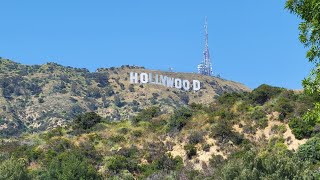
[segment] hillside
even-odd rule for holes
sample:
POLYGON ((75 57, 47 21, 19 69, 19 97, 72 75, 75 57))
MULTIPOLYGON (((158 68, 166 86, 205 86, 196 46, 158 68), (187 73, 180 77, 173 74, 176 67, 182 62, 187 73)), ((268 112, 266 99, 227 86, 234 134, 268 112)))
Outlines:
POLYGON ((24 65, 5 59, 0 59, 0 131, 3 136, 17 135, 25 131, 41 131, 55 127, 66 125, 78 115, 85 112, 93 111, 97 113, 101 116, 110 120, 118 120, 129 119, 143 109, 155 105, 161 107, 162 111, 172 113, 174 108, 184 106, 193 103, 197 103, 210 104, 219 96, 227 92, 245 92, 251 90, 242 84, 214 77, 208 77, 190 73, 186 73, 164 72, 144 69, 143 67, 131 66, 124 66, 117 68, 101 68, 94 72, 90 72, 86 69, 67 67, 62 66, 55 63, 49 63, 42 65, 24 65), (196 79, 200 81, 202 87, 200 91, 186 91, 179 89, 166 87, 153 84, 136 84, 130 85, 129 76, 129 72, 139 72, 154 73, 191 80, 196 79))
POLYGON ((0 63, 0 106, 0 179, 115 179, 148 179, 152 180, 171 179, 319 179, 320 155, 320 128, 318 97, 299 91, 294 91, 263 84, 252 91, 242 84, 213 77, 202 76, 195 74, 154 71, 134 66, 123 66, 119 68, 101 68, 94 72, 90 72, 86 69, 66 67, 53 63, 29 66, 2 59, 0 63), (157 84, 130 84, 130 72, 159 74, 191 81, 199 79, 202 88, 198 91, 173 88, 157 84))
POLYGON ((314 98, 302 93, 266 85, 262 85, 251 92, 229 93, 219 96, 215 102, 208 104, 192 104, 175 109, 173 113, 169 114, 156 105, 146 108, 128 120, 116 121, 111 121, 92 112, 81 113, 70 125, 38 133, 26 133, 19 137, 3 138, 0 142, 0 180, 2 173, 7 172, 2 177, 19 177, 17 179, 139 179, 150 179, 154 180, 167 179, 262 179, 316 179, 320 177, 319 170, 319 132, 315 125, 314 129, 304 129, 310 122, 298 123, 302 121, 303 114, 309 109, 313 108, 314 98), (303 134, 307 130, 312 130, 311 134, 303 134), (296 118, 301 120, 294 122, 296 118))

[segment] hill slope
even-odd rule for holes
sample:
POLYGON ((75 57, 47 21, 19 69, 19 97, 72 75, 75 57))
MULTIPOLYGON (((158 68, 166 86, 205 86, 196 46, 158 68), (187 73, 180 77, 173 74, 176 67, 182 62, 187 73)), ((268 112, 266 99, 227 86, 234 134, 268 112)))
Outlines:
POLYGON ((299 137, 301 132, 298 124, 293 124, 292 119, 300 119, 307 110, 312 108, 315 99, 305 94, 266 85, 262 85, 249 93, 228 93, 218 97, 217 101, 208 105, 196 104, 178 108, 170 115, 157 106, 153 106, 145 109, 129 120, 117 121, 109 121, 92 112, 81 114, 70 126, 55 128, 41 133, 26 133, 21 137, 0 138, 0 174, 7 175, 6 171, 15 172, 34 179, 58 179, 62 177, 69 179, 80 176, 84 179, 223 179, 319 179, 319 158, 320 151, 318 147, 320 140, 318 128, 314 130, 314 137, 299 137))
POLYGON ((141 110, 153 105, 157 105, 161 107, 162 111, 172 112, 175 107, 180 107, 192 102, 208 104, 212 102, 220 95, 226 92, 240 92, 249 91, 251 90, 242 84, 214 77, 202 76, 197 74, 166 72, 147 70, 142 67, 132 66, 123 66, 119 68, 101 68, 94 72, 90 72, 86 69, 67 67, 62 66, 55 63, 49 63, 42 65, 24 65, 5 59, 0 59, 0 130, 3 135, 14 135, 26 130, 44 130, 61 125, 65 125, 78 115, 84 112, 92 111, 96 112, 103 117, 113 120, 127 119, 131 117, 141 110), (151 84, 146 84, 142 85, 138 84, 130 85, 129 78, 129 73, 133 71, 138 73, 143 72, 149 73, 150 72, 190 80, 196 79, 200 81, 202 88, 198 92, 188 91, 151 84))

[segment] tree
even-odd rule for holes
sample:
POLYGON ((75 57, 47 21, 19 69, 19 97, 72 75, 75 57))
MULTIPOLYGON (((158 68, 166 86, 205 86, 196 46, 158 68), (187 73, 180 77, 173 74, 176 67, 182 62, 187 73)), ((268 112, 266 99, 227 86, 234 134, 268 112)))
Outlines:
MULTIPOLYGON (((306 56, 309 60, 311 62, 315 64, 315 68, 311 72, 309 76, 303 80, 302 84, 306 93, 318 98, 320 97, 320 12, 320 4, 319 0, 287 0, 286 7, 291 13, 295 14, 302 19, 302 24, 301 22, 299 26, 300 34, 299 38, 302 44, 309 49, 306 56)), ((315 122, 319 124, 320 116, 320 104, 316 102, 314 110, 308 112, 304 115, 303 119, 307 124, 312 126, 316 125, 315 122)))
POLYGON ((295 14, 302 19, 302 23, 299 26, 300 33, 299 38, 302 44, 303 43, 306 47, 310 48, 309 49, 307 53, 307 58, 312 62, 316 62, 318 65, 320 58, 320 12, 320 4, 319 0, 287 0, 286 5, 286 7, 290 12, 295 14))
POLYGON ((313 94, 315 93, 319 95, 320 93, 319 85, 320 83, 320 70, 319 72, 320 49, 320 4, 318 0, 287 0, 286 7, 291 13, 295 14, 302 19, 302 23, 300 23, 299 27, 300 33, 299 37, 300 41, 305 47, 309 48, 306 56, 309 60, 311 62, 315 63, 316 69, 312 70, 310 76, 303 80, 303 86, 307 93, 313 94))

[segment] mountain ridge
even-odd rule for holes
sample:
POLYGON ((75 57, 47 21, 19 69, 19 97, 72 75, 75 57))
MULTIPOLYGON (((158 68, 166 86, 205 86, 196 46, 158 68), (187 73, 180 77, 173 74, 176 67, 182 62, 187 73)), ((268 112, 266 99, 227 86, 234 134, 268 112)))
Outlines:
POLYGON ((215 77, 203 76, 198 74, 190 73, 167 72, 156 70, 148 70, 143 67, 124 65, 120 67, 102 68, 98 68, 94 73, 85 68, 75 68, 68 66, 64 66, 51 62, 41 65, 25 65, 6 59, 0 59, 0 101, 1 105, 0 110, 0 129, 5 135, 18 134, 24 130, 41 131, 50 128, 67 124, 79 114, 89 111, 97 112, 98 114, 111 120, 120 120, 129 119, 143 109, 155 105, 161 107, 161 109, 170 113, 177 107, 183 106, 193 103, 197 103, 208 104, 212 102, 219 96, 227 92, 246 92, 251 90, 239 82, 229 81, 215 77), (202 88, 198 92, 190 91, 186 91, 174 88, 170 88, 153 84, 129 84, 129 72, 146 73, 154 73, 191 80, 196 79, 200 80, 202 88))

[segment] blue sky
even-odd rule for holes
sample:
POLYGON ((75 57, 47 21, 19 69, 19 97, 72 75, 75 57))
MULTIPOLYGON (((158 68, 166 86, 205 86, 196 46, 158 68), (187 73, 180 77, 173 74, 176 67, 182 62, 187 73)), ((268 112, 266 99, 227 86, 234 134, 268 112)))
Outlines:
POLYGON ((25 1, 11 0, 0 2, 1 10, 0 23, 0 56, 25 64, 42 64, 49 61, 56 62, 63 65, 88 68, 92 71, 99 67, 121 66, 126 64, 143 66, 147 68, 165 70, 172 66, 176 72, 196 72, 196 65, 201 62, 204 44, 203 33, 204 17, 208 16, 209 26, 209 44, 212 57, 214 74, 219 74, 224 78, 244 83, 252 89, 264 83, 294 89, 301 89, 301 80, 308 75, 311 65, 305 57, 306 50, 298 39, 298 29, 299 19, 284 9, 285 0, 275 1, 265 0, 259 1, 255 0, 237 1, 203 0, 196 1, 168 0, 155 1, 145 0, 132 1, 128 0, 97 0, 93 1, 75 0, 63 0, 47 1, 33 0, 25 1))

